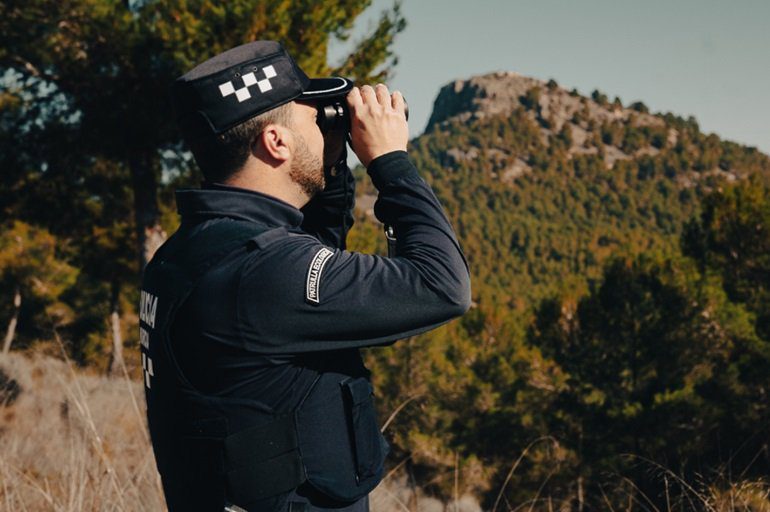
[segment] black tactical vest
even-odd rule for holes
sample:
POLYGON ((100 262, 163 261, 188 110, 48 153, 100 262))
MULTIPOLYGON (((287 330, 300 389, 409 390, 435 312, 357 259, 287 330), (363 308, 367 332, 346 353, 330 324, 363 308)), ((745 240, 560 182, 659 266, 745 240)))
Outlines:
POLYGON ((220 511, 231 503, 251 512, 272 509, 270 497, 281 496, 305 482, 335 500, 353 502, 368 494, 381 480, 387 445, 380 433, 372 400, 372 390, 367 371, 360 362, 344 373, 322 371, 298 408, 287 414, 278 414, 259 400, 206 395, 197 391, 184 376, 172 352, 169 335, 176 313, 204 274, 226 256, 236 251, 258 250, 253 240, 270 228, 251 222, 219 219, 205 226, 184 224, 158 251, 145 270, 140 303, 140 337, 150 435, 168 506, 171 511, 220 511))

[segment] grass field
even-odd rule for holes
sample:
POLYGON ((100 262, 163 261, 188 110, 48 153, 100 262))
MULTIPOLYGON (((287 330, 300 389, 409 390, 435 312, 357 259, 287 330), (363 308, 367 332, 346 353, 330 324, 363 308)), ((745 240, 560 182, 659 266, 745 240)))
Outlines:
MULTIPOLYGON (((165 506, 145 423, 143 390, 140 382, 125 378, 112 378, 84 373, 68 362, 43 354, 12 353, 0 357, 0 495, 0 511, 45 511, 70 512, 101 511, 162 511, 165 506)), ((407 511, 436 512, 476 512, 480 510, 474 499, 467 496, 460 499, 455 508, 407 487, 404 480, 391 474, 371 495, 372 512, 407 511)))
MULTIPOLYGON (((45 511, 70 512, 101 511, 163 511, 165 506, 145 424, 143 391, 141 383, 127 377, 113 378, 85 373, 66 361, 44 354, 11 353, 0 357, 0 511, 45 511)), ((481 508, 473 497, 461 496, 456 502, 444 503, 409 486, 405 477, 394 470, 370 496, 372 512, 480 512, 481 508)), ((671 506, 667 510, 770 512, 770 486, 765 482, 737 482, 721 488, 693 489, 691 501, 685 507, 671 506)), ((569 506, 555 506, 546 498, 514 506, 502 504, 497 510, 572 510, 569 506)), ((629 510, 654 510, 637 501, 629 510)))

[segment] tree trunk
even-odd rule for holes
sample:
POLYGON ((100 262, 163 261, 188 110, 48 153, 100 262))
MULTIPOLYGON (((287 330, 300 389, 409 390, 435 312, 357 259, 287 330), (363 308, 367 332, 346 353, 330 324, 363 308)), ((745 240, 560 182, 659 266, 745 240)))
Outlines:
POLYGON ((110 318, 112 337, 112 346, 111 359, 109 369, 109 374, 116 375, 121 372, 124 364, 123 359, 123 341, 122 336, 119 303, 120 286, 117 282, 113 282, 111 287, 110 318))
POLYGON ((15 332, 18 320, 18 319, 22 297, 18 285, 15 289, 13 305, 14 305, 14 311, 8 326, 3 346, 3 354, 7 354, 10 350, 11 345, 15 336, 15 332))
POLYGON ((578 512, 583 512, 584 508, 584 486, 583 477, 582 475, 578 477, 577 485, 578 501, 578 512))
POLYGON ((455 457, 454 480, 454 503, 453 512, 459 512, 459 455, 459 451, 455 450, 455 457))
POLYGON ((582 467, 584 458, 583 457, 583 426, 582 421, 579 425, 578 442, 578 459, 580 462, 578 469, 579 475, 577 481, 577 497, 578 503, 577 512, 584 512, 584 484, 585 486, 582 467))
POLYGON ((145 150, 134 153, 129 159, 134 197, 134 207, 135 225, 137 240, 137 252, 141 271, 146 266, 159 246, 165 241, 166 235, 159 223, 159 211, 157 199, 157 189, 158 185, 155 170, 157 159, 153 150, 145 150))
POLYGON ((410 498, 407 504, 410 511, 415 511, 419 510, 419 502, 416 482, 413 471, 413 464, 411 458, 407 460, 406 467, 408 473, 410 490, 411 490, 410 498))

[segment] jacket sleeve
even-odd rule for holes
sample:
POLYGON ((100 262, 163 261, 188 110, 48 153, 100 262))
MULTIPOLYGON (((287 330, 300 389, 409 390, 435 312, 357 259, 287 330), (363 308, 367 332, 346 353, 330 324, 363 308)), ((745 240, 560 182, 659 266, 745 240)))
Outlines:
POLYGON ((381 156, 372 162, 368 171, 379 193, 374 212, 378 219, 396 228, 398 257, 390 258, 346 251, 325 245, 309 235, 300 233, 277 236, 260 250, 256 251, 242 270, 238 295, 238 322, 244 347, 254 351, 272 353, 294 353, 381 345, 434 328, 464 313, 470 306, 470 278, 467 264, 453 230, 434 193, 419 175, 402 150, 381 156))
POLYGON ((301 210, 303 214, 302 230, 316 238, 323 243, 334 248, 345 249, 346 245, 346 236, 353 224, 354 220, 353 212, 355 195, 355 179, 347 165, 345 156, 335 168, 335 175, 326 174, 326 185, 324 190, 314 196, 301 210))

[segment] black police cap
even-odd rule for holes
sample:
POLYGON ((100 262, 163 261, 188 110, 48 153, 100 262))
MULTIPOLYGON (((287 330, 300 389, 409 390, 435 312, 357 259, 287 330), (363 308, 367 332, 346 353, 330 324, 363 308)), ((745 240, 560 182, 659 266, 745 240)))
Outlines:
POLYGON ((353 83, 346 78, 338 77, 311 79, 303 72, 280 43, 273 41, 255 41, 228 50, 204 62, 177 79, 172 86, 172 95, 178 121, 184 132, 192 135, 219 134, 253 117, 294 100, 313 100, 343 95, 352 89, 353 83))

